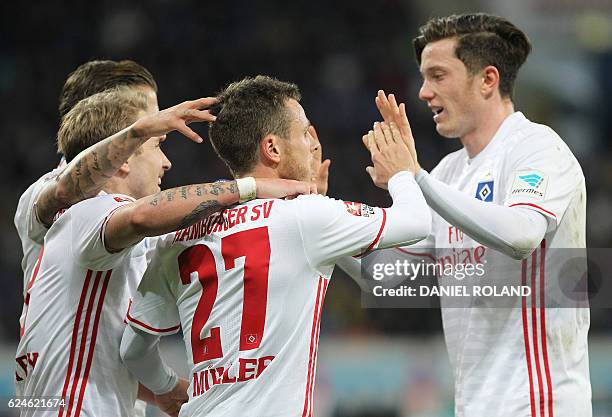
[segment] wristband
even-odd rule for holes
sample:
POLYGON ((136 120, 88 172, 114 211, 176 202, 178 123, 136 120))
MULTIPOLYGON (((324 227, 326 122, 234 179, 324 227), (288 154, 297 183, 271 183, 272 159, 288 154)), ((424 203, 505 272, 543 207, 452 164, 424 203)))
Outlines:
POLYGON ((242 203, 255 199, 257 190, 255 178, 251 177, 246 177, 244 178, 240 178, 236 179, 237 186, 239 191, 239 202, 242 203))

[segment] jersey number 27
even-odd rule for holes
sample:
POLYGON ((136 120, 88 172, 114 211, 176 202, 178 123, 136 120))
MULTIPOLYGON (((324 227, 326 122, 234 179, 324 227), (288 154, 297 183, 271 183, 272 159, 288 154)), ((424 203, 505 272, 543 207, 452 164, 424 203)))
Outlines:
MULTIPOLYGON (((242 318, 240 334, 240 352, 259 348, 263 337, 266 313, 270 247, 267 227, 259 227, 229 235, 221 239, 221 251, 226 271, 235 268, 235 260, 239 257, 245 256, 244 267, 244 292, 242 318)), ((191 330, 191 344, 194 364, 223 357, 220 327, 211 327, 209 336, 201 339, 200 335, 211 314, 218 292, 218 277, 214 255, 208 246, 200 244, 188 248, 180 254, 178 259, 181 283, 188 286, 196 272, 203 290, 194 314, 191 330)))

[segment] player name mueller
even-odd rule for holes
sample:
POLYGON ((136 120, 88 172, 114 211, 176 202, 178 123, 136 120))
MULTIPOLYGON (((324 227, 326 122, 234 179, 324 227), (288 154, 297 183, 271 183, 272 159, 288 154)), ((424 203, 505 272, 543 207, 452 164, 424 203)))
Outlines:
POLYGON ((238 366, 232 367, 232 363, 227 367, 208 368, 204 370, 193 373, 193 388, 192 397, 198 396, 204 394, 214 386, 218 385, 238 383, 256 379, 260 376, 270 363, 274 360, 275 356, 265 356, 263 357, 250 359, 246 358, 238 358, 238 366))
POLYGON ((226 231, 238 225, 248 222, 253 222, 262 219, 267 219, 270 215, 274 200, 270 200, 259 204, 248 206, 241 206, 234 208, 223 210, 222 212, 214 214, 184 229, 176 231, 174 236, 173 243, 181 241, 194 240, 215 232, 226 231))

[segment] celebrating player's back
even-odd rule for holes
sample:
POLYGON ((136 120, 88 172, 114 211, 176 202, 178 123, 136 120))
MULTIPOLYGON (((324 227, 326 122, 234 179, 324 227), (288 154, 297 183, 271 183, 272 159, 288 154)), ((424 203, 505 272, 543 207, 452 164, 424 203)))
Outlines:
MULTIPOLYGON (((181 415, 233 416, 240 415, 267 416, 311 415, 319 328, 324 297, 336 260, 347 255, 358 255, 371 249, 415 242, 424 238, 430 228, 430 213, 413 177, 414 161, 395 126, 378 125, 368 136, 378 185, 388 186, 395 204, 389 209, 370 207, 364 204, 340 201, 317 195, 301 196, 293 200, 256 200, 235 207, 165 238, 158 243, 128 316, 132 329, 127 328, 122 343, 122 357, 132 372, 147 386, 164 380, 161 359, 145 355, 156 342, 156 336, 177 332, 182 326, 191 371, 188 403, 183 406, 181 415), (158 369, 158 375, 152 375, 151 367, 158 369)), ((299 94, 296 86, 261 76, 230 85, 219 97, 221 110, 211 130, 211 141, 236 177, 253 174, 301 180, 311 178, 310 167, 314 148, 308 120, 298 102, 299 94)))
MULTIPOLYGON (((213 121, 214 117, 206 109, 216 101, 210 98, 188 101, 162 111, 150 108, 146 100, 130 89, 120 88, 91 96, 77 104, 63 120, 58 137, 61 148, 82 147, 98 142, 110 131, 125 128, 117 134, 125 139, 116 143, 132 149, 132 156, 126 156, 127 161, 120 159, 116 147, 104 155, 121 166, 102 189, 106 194, 80 202, 69 208, 51 227, 45 237, 45 248, 36 277, 29 291, 30 302, 17 357, 17 392, 28 397, 61 396, 64 402, 57 415, 130 416, 134 414, 134 402, 138 388, 136 381, 119 360, 119 347, 129 300, 146 266, 146 253, 153 241, 145 237, 161 235, 188 226, 210 214, 238 202, 241 194, 248 194, 247 199, 293 196, 310 190, 310 184, 293 181, 267 179, 257 181, 253 179, 186 186, 160 192, 161 178, 171 165, 159 145, 168 133, 176 129, 197 141, 202 141, 187 125, 192 122, 213 121)), ((172 415, 180 407, 181 393, 185 397, 185 382, 174 377, 166 390, 154 392, 157 404, 172 415)), ((46 415, 45 410, 29 409, 24 415, 46 415)), ((69 162, 74 156, 74 152, 65 152, 69 162)))

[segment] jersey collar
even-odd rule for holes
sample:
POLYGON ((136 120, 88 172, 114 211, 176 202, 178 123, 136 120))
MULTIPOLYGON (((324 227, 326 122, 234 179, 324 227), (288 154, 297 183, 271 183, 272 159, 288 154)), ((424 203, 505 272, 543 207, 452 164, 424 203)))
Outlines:
POLYGON ((504 142, 504 139, 511 135, 515 128, 527 119, 526 118, 521 111, 516 111, 505 118, 493 137, 484 149, 473 158, 470 159, 465 152, 467 164, 471 165, 485 158, 483 156, 492 152, 499 144, 504 142))
MULTIPOLYGON (((123 194, 118 193, 114 194, 111 194, 120 198, 126 199, 133 202, 137 200, 136 199, 130 196, 123 194)), ((108 195, 108 193, 102 190, 98 193, 97 197, 98 196, 101 196, 108 195)))

